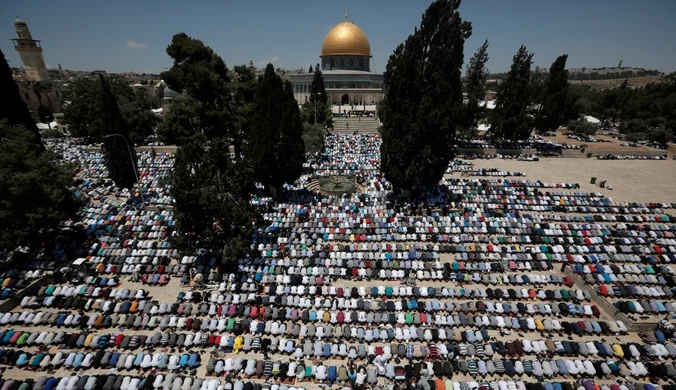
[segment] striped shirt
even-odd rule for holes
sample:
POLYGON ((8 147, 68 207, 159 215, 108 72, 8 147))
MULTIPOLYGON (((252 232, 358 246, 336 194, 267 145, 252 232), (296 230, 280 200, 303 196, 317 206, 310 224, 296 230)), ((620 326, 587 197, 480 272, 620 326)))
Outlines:
POLYGON ((468 366, 470 375, 474 376, 477 375, 478 371, 477 369, 477 365, 476 361, 472 360, 470 360, 468 366))
POLYGON ((270 360, 266 360, 264 364, 263 376, 268 377, 272 376, 273 364, 274 363, 270 360))
POLYGON ((504 365, 502 360, 495 360, 494 363, 496 368, 496 372, 499 373, 504 373, 505 371, 504 365))

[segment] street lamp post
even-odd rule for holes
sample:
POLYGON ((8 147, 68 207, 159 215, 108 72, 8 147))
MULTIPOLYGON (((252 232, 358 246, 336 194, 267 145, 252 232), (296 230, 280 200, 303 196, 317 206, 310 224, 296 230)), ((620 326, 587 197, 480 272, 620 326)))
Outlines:
POLYGON ((136 165, 134 162, 133 155, 129 144, 127 140, 123 135, 116 133, 114 134, 109 134, 104 136, 103 139, 107 138, 117 136, 123 139, 127 147, 130 159, 131 164, 132 162, 132 166, 137 182, 138 187, 139 185, 139 192, 143 203, 145 204, 145 200, 143 194, 138 174, 136 167, 136 165))

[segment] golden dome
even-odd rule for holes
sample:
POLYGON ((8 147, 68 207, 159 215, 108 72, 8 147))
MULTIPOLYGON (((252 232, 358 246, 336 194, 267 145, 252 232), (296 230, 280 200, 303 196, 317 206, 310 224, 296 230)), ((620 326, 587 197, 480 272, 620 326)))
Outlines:
POLYGON ((327 34, 324 39, 322 46, 321 57, 339 55, 348 55, 371 56, 370 44, 366 35, 357 25, 349 21, 344 21, 333 27, 327 34))

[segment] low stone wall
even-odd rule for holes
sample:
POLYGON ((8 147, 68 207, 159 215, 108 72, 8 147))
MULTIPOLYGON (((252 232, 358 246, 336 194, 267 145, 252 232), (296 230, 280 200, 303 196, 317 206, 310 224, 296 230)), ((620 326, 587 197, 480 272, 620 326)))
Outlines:
POLYGON ((589 291, 592 298, 592 302, 598 306, 602 311, 606 313, 614 319, 622 321, 626 326, 629 331, 633 332, 654 331, 658 327, 658 322, 635 322, 628 318, 625 314, 621 312, 609 301, 602 296, 597 294, 594 288, 590 286, 576 273, 569 267, 565 267, 564 274, 572 278, 577 288, 582 289, 586 289, 589 291))
MULTIPOLYGON (((559 157, 570 158, 584 158, 586 157, 586 153, 582 153, 580 149, 562 149, 559 157)), ((555 157, 557 156, 552 156, 555 157)))
POLYGON ((537 154, 537 149, 517 149, 495 148, 458 148, 458 153, 474 154, 479 155, 492 155, 496 154, 507 155, 532 154, 537 154))
MULTIPOLYGON (((641 151, 635 150, 632 148, 626 148, 628 149, 610 150, 604 150, 591 152, 594 159, 597 156, 616 155, 627 156, 644 156, 657 157, 667 155, 667 150, 641 151)), ((587 153, 585 150, 585 157, 587 153)))
POLYGON ((48 285, 52 283, 54 278, 50 275, 38 279, 27 287, 19 292, 14 296, 8 299, 0 304, 0 312, 5 313, 9 312, 20 304, 23 297, 30 295, 36 295, 39 290, 42 286, 48 285))
MULTIPOLYGON (((156 153, 175 153, 178 147, 174 146, 141 146, 134 149, 140 151, 146 151, 150 152, 154 149, 156 153)), ((98 147, 86 147, 84 151, 91 152, 100 152, 102 148, 98 147)))

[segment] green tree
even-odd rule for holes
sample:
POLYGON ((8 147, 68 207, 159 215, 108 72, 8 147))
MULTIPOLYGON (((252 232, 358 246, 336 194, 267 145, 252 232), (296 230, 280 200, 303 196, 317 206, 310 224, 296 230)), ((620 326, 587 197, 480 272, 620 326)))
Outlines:
POLYGON ((397 187, 405 189, 415 189, 421 186, 436 184, 442 177, 452 157, 452 146, 456 128, 462 120, 462 105, 463 101, 461 77, 464 54, 464 43, 471 33, 471 23, 462 20, 458 11, 460 0, 436 0, 423 13, 421 25, 405 41, 397 47, 389 59, 383 81, 388 91, 379 110, 383 119, 381 155, 381 170, 385 177, 397 187))
POLYGON ((539 132, 545 132, 554 131, 560 126, 570 119, 571 112, 569 94, 568 72, 565 68, 568 55, 565 54, 558 57, 552 64, 549 70, 549 75, 546 81, 545 92, 540 109, 536 118, 537 123, 536 127, 539 132))
POLYGON ((99 79, 101 84, 101 95, 100 100, 102 127, 101 137, 104 145, 104 155, 110 178, 120 187, 131 189, 137 181, 136 178, 138 174, 138 162, 135 152, 132 148, 133 145, 129 144, 129 133, 125 121, 120 112, 117 102, 110 89, 110 87, 106 79, 103 75, 99 75, 99 79))
POLYGON ((603 114, 604 119, 608 120, 611 122, 612 126, 615 126, 617 119, 619 115, 619 110, 614 107, 609 107, 604 110, 604 116, 603 114))
POLYGON ((254 104, 254 115, 252 119, 248 142, 246 155, 252 165, 254 178, 261 183, 275 189, 285 183, 292 183, 300 177, 302 165, 304 160, 304 146, 302 138, 303 127, 300 117, 300 111, 294 98, 290 82, 284 83, 276 73, 272 64, 268 64, 263 75, 259 80, 257 93, 254 104))
POLYGON ((242 65, 234 67, 232 85, 234 104, 234 128, 238 130, 238 138, 247 139, 250 130, 251 120, 254 114, 254 101, 257 89, 257 79, 255 74, 253 68, 242 65))
POLYGON ((40 145, 35 145, 35 134, 21 125, 8 125, 4 117, 0 127, 0 253, 10 253, 20 246, 36 249, 45 243, 50 247, 51 239, 57 236, 59 223, 68 218, 77 219, 77 212, 81 204, 75 198, 69 188, 73 183, 75 167, 70 165, 60 166, 55 163, 55 156, 40 145))
POLYGON ((248 245, 254 224, 258 219, 249 201, 255 190, 252 179, 253 174, 248 160, 242 158, 242 151, 250 132, 254 108, 253 103, 258 85, 252 68, 245 66, 237 66, 230 72, 222 59, 200 41, 181 33, 174 35, 166 52, 174 61, 171 69, 161 75, 171 90, 185 91, 187 99, 173 104, 158 129, 160 140, 178 145, 174 170, 172 177, 172 194, 175 199, 175 209, 179 234, 175 239, 179 247, 184 250, 203 247, 224 250, 223 261, 235 261, 248 245), (235 160, 230 158, 230 145, 235 149, 235 160))
POLYGON ((488 43, 487 39, 473 56, 470 60, 467 70, 467 78, 465 87, 467 102, 464 113, 464 120, 462 121, 460 131, 467 129, 474 129, 469 132, 464 132, 464 134, 469 135, 476 133, 476 127, 479 121, 485 117, 486 107, 479 104, 485 99, 486 91, 486 82, 489 72, 485 65, 489 58, 487 53, 488 43))
POLYGON ((308 101, 303 106, 303 121, 315 125, 315 115, 316 117, 316 122, 323 125, 329 125, 330 119, 331 118, 329 105, 328 104, 328 96, 326 92, 323 76, 320 69, 316 68, 314 72, 313 80, 310 86, 310 95, 308 101))
POLYGON ((164 114, 163 120, 158 124, 157 131, 158 140, 168 145, 174 145, 179 147, 197 140, 205 141, 200 121, 198 115, 198 111, 197 102, 189 100, 185 101, 172 103, 170 110, 164 114))
POLYGON ((208 144, 191 141, 177 149, 175 164, 171 179, 172 193, 176 201, 175 212, 179 234, 175 239, 179 248, 187 251, 201 248, 224 249, 224 262, 234 262, 242 253, 253 231, 257 218, 249 200, 255 189, 250 170, 245 160, 236 161, 229 159, 229 144, 224 138, 217 138, 208 144))
POLYGON ((623 121, 619 127, 619 131, 624 134, 639 133, 647 133, 649 130, 649 126, 644 120, 640 119, 631 119, 633 120, 623 121))
MULTIPOLYGON (((98 142, 102 142, 102 129, 105 125, 102 120, 102 109, 101 103, 102 85, 98 79, 92 77, 78 79, 70 83, 64 94, 64 100, 68 101, 63 110, 64 120, 68 125, 71 133, 78 137, 92 137, 98 142)), ((123 78, 114 76, 107 76, 106 80, 110 90, 115 98, 129 134, 129 139, 132 144, 140 144, 150 135, 152 135, 157 124, 157 118, 152 111, 147 96, 142 91, 136 92, 130 87, 128 81, 123 78)))
POLYGON ((652 131, 648 134, 648 139, 651 141, 659 144, 666 147, 672 141, 673 135, 672 130, 663 128, 659 128, 652 131))
POLYGON ((530 135, 532 127, 532 120, 529 114, 529 109, 531 105, 530 74, 530 70, 533 54, 529 54, 525 46, 521 46, 513 59, 513 63, 505 81, 501 84, 496 99, 496 106, 492 114, 492 125, 490 130, 493 135, 499 138, 508 139, 527 139, 530 135))
POLYGON ((542 108, 546 96, 547 82, 549 76, 547 72, 538 66, 536 66, 534 70, 530 72, 529 93, 530 105, 528 109, 529 114, 534 118, 533 124, 537 127, 537 118, 539 118, 541 108, 542 108))
POLYGON ((322 125, 316 124, 312 125, 306 122, 303 125, 303 136, 302 136, 305 148, 305 152, 311 154, 315 154, 323 151, 326 134, 322 125))
POLYGON ((308 71, 308 73, 313 73, 313 68, 311 64, 308 71))
POLYGON ((566 127, 568 130, 574 132, 576 135, 581 136, 589 137, 594 135, 598 129, 598 125, 589 122, 583 118, 574 121, 570 120, 566 127))
MULTIPOLYGON (((199 103, 195 107, 197 116, 200 120, 198 132, 202 133, 208 141, 218 138, 229 138, 234 147, 236 157, 240 159, 244 137, 243 123, 235 119, 237 115, 232 83, 232 75, 222 58, 201 41, 190 37, 184 33, 180 33, 173 36, 171 44, 167 48, 166 52, 173 60, 173 66, 167 71, 163 72, 161 76, 171 90, 178 91, 186 91, 189 99, 193 99, 199 103)), ((182 133, 194 132, 192 128, 183 129, 182 133)), ((181 125, 190 122, 187 120, 180 120, 181 125)))
POLYGON ((40 135, 34 120, 29 110, 21 98, 19 88, 13 78, 11 69, 0 49, 0 91, 2 91, 3 101, 0 105, 0 119, 5 119, 9 125, 22 125, 27 129, 33 133, 34 137, 33 142, 41 145, 40 135))
POLYGON ((648 137, 646 133, 640 132, 633 132, 625 135, 624 139, 632 143, 635 143, 646 140, 648 137))

